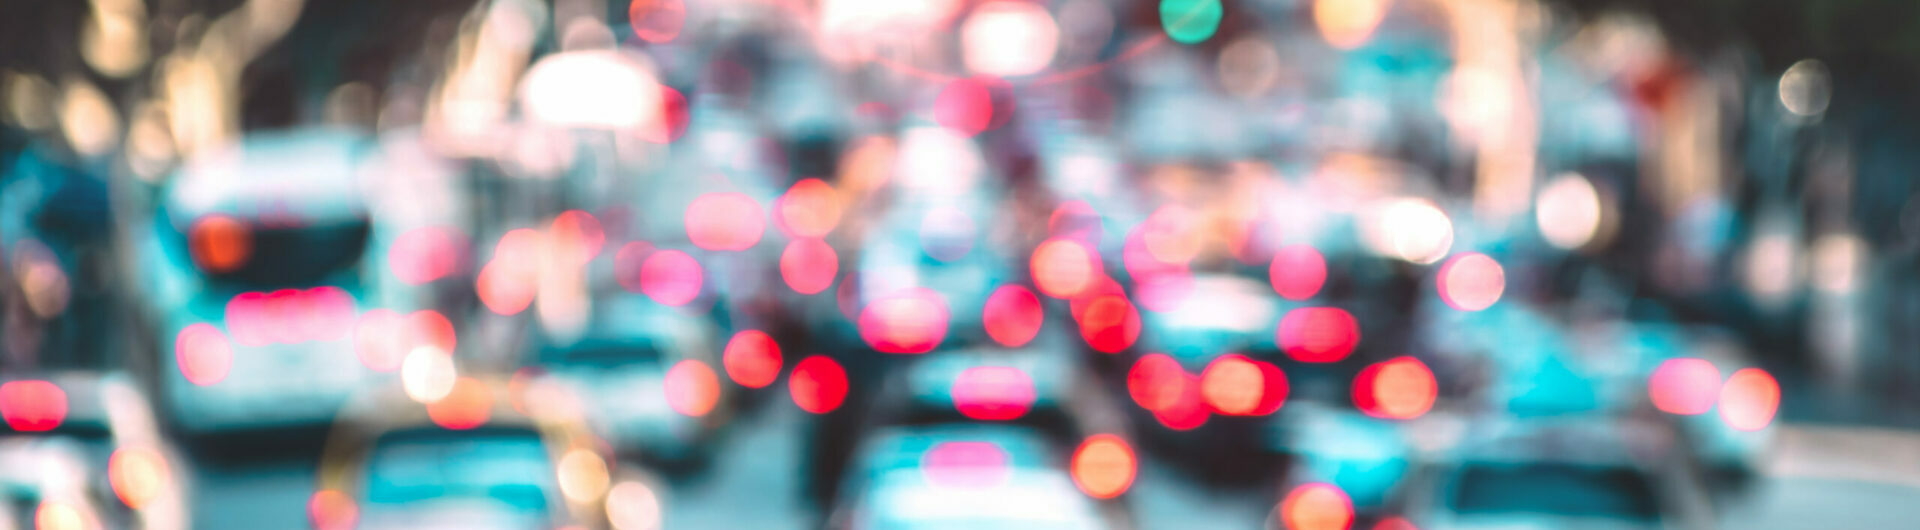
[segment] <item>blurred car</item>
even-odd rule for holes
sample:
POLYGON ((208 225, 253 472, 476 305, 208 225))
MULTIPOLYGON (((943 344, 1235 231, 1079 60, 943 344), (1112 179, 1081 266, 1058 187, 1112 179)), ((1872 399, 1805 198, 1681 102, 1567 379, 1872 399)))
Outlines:
POLYGON ((1037 431, 1017 426, 993 424, 949 424, 890 428, 875 432, 860 444, 840 503, 829 512, 827 527, 839 529, 1006 528, 1047 528, 1062 529, 1131 528, 1135 525, 1126 506, 1118 500, 1138 468, 1131 449, 1111 436, 1092 438, 1078 450, 1071 452, 1037 431))
POLYGON ((714 439, 732 415, 738 399, 736 386, 723 384, 715 368, 721 366, 718 329, 703 315, 690 314, 680 308, 664 306, 637 296, 621 294, 599 299, 585 335, 574 341, 562 342, 549 338, 534 346, 532 364, 545 374, 527 384, 549 381, 567 389, 580 405, 588 425, 620 454, 682 470, 693 470, 713 456, 714 439))
POLYGON ((1408 520, 1421 529, 1479 528, 1704 528, 1712 525, 1711 509, 1700 484, 1668 431, 1656 424, 1614 418, 1573 416, 1549 420, 1510 422, 1488 428, 1479 436, 1470 435, 1440 467, 1416 485, 1407 503, 1408 520))
POLYGON ((37 145, 16 156, 0 175, 0 326, 4 326, 4 338, 0 340, 0 366, 17 368, 102 367, 118 361, 121 344, 114 334, 97 332, 117 317, 116 279, 112 274, 116 257, 113 219, 105 180, 83 168, 61 162, 37 145))
POLYGON ((82 372, 47 373, 44 378, 0 377, 0 442, 0 490, 6 490, 21 503, 40 503, 36 511, 55 514, 47 517, 76 517, 91 527, 162 529, 188 528, 188 484, 183 475, 190 468, 162 435, 148 402, 125 375, 82 372))
POLYGON ((465 377, 456 380, 443 398, 420 406, 388 388, 361 393, 344 411, 328 437, 308 510, 314 527, 324 530, 351 528, 615 528, 626 530, 658 527, 661 518, 663 483, 646 471, 620 466, 601 441, 536 391, 513 391, 509 386, 465 377))
MULTIPOLYGON (((395 312, 420 308, 400 305, 410 298, 390 292, 405 287, 388 276, 382 249, 371 242, 393 240, 368 207, 366 177, 361 164, 376 148, 368 138, 349 132, 318 128, 250 135, 235 146, 191 160, 158 189, 152 217, 130 219, 133 254, 126 263, 137 306, 137 331, 154 363, 153 385, 163 418, 186 433, 196 435, 326 424, 351 392, 380 372, 397 370, 401 356, 422 344, 416 341, 385 348, 356 348, 359 324, 377 308, 395 312)), ((426 328, 434 346, 451 351, 454 337, 451 321, 437 311, 426 309, 406 316, 426 328)))

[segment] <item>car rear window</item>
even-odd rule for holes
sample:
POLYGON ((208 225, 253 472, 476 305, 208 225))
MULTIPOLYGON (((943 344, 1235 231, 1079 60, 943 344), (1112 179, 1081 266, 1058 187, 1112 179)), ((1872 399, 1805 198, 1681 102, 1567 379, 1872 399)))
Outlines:
POLYGON ((1528 514, 1604 518, 1632 521, 1651 521, 1659 517, 1658 505, 1647 476, 1631 468, 1558 464, 1530 464, 1526 465, 1487 465, 1469 466, 1458 476, 1454 484, 1452 504, 1455 511, 1462 514, 1528 514))

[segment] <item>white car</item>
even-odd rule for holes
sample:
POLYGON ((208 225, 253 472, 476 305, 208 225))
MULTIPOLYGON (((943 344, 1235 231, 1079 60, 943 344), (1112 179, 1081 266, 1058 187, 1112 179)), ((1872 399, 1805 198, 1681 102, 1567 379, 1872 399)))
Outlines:
POLYGON ((382 372, 397 371, 400 358, 418 346, 454 349, 455 334, 447 315, 412 305, 424 298, 409 296, 386 257, 407 223, 383 223, 369 198, 384 187, 386 175, 369 162, 382 148, 373 139, 349 132, 326 129, 300 129, 291 132, 249 135, 234 146, 193 159, 156 191, 154 215, 130 220, 131 256, 126 260, 143 341, 148 347, 162 417, 191 435, 292 426, 324 426, 350 393, 382 372), (375 348, 364 326, 373 316, 406 320, 407 338, 375 348))

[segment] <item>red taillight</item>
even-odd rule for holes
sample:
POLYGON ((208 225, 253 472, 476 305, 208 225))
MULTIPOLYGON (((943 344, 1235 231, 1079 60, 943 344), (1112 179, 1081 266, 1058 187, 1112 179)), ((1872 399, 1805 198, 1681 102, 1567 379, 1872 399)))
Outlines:
POLYGON ((354 500, 345 493, 334 490, 322 490, 316 492, 308 502, 308 513, 315 530, 350 530, 357 524, 358 509, 354 500))
POLYGON ((1181 396, 1182 387, 1187 381, 1185 373, 1177 361, 1164 354, 1154 353, 1145 355, 1137 360, 1129 372, 1127 381, 1130 396, 1138 405, 1147 410, 1157 411, 1174 406, 1181 396))
POLYGON ((188 231, 189 252, 197 266, 206 272, 219 273, 231 272, 243 266, 251 256, 252 248, 251 229, 241 221, 224 215, 209 215, 196 220, 188 231))
POLYGON ((1423 415, 1432 408, 1437 396, 1437 381, 1429 368, 1417 359, 1403 356, 1368 366, 1357 376, 1352 389, 1355 405, 1364 413, 1377 417, 1396 419, 1411 419, 1423 415))
POLYGON ((822 238, 833 230, 841 217, 842 211, 839 199, 833 187, 822 180, 810 178, 798 181, 774 204, 780 226, 793 238, 822 238))
POLYGON ((951 487, 992 487, 1003 483, 1011 471, 1009 464, 1011 457, 1004 449, 994 443, 977 441, 951 441, 937 444, 922 455, 921 466, 922 475, 933 484, 951 487))
POLYGON ((1331 484, 1311 483, 1297 487, 1288 494, 1280 505, 1281 518, 1287 528, 1294 530, 1345 530, 1351 526, 1354 514, 1350 499, 1341 489, 1331 484))
POLYGON ((1229 354, 1216 359, 1203 371, 1200 382, 1202 397, 1214 411, 1231 416, 1264 415, 1278 410, 1286 398, 1289 388, 1283 373, 1272 364, 1250 359, 1240 354, 1229 354))
POLYGON ((1091 348, 1104 353, 1116 353, 1131 347, 1140 335, 1142 325, 1138 311, 1123 295, 1106 295, 1093 300, 1087 304, 1079 319, 1082 337, 1091 348))
POLYGON ((1291 245, 1277 250, 1271 262, 1269 271, 1270 281, 1277 294, 1290 300, 1305 300, 1317 294, 1324 284, 1327 276, 1327 270, 1324 258, 1314 247, 1307 245, 1291 245))
POLYGON ((708 193, 695 198, 688 206, 684 220, 688 238, 697 247, 708 250, 725 251, 745 250, 759 242, 765 229, 766 219, 758 203, 743 193, 708 193))
POLYGON ((164 458, 157 452, 144 448, 122 448, 113 452, 108 461, 108 478, 110 486, 118 498, 130 508, 140 509, 163 491, 168 480, 170 471, 164 458))
POLYGON ((675 411, 687 416, 698 417, 708 414, 717 405, 719 398, 719 384, 717 374, 705 363, 698 360, 687 359, 676 363, 665 376, 664 389, 669 406, 675 411))
POLYGON ((947 333, 950 314, 943 297, 934 291, 922 288, 914 288, 880 298, 867 306, 861 313, 858 320, 860 334, 869 345, 884 353, 916 354, 931 351, 943 341, 947 333))
POLYGON ((763 388, 773 383, 782 367, 782 359, 779 346, 772 337, 761 331, 755 330, 744 330, 734 335, 724 349, 722 362, 727 375, 736 383, 749 388, 763 388))
POLYGON ((839 259, 836 251, 820 239, 798 239, 789 243, 783 251, 779 263, 782 278, 787 285, 796 292, 803 294, 815 294, 823 291, 830 287, 838 271, 839 259))
POLYGON ((848 391, 848 379, 844 370, 837 362, 830 358, 816 355, 802 360, 797 363, 789 380, 789 388, 791 396, 797 406, 808 413, 823 414, 838 408, 845 399, 848 391))
POLYGON ((701 292, 704 281, 704 269, 695 259, 683 252, 675 250, 663 250, 650 253, 642 263, 640 273, 640 286, 643 293, 658 303, 674 306, 684 305, 694 300, 701 292))
POLYGON ((462 377, 455 381, 445 396, 426 405, 427 412, 430 420, 441 427, 454 430, 472 429, 486 423, 490 418, 493 401, 492 393, 486 384, 472 378, 462 377))
POLYGON ((1109 434, 1097 434, 1084 441, 1076 450, 1071 461, 1071 474, 1077 487, 1089 496, 1102 499, 1114 498, 1129 489, 1137 474, 1137 460, 1131 447, 1119 437, 1109 434))
POLYGON ((183 376, 191 383, 203 386, 217 383, 224 379, 231 370, 232 350, 225 336, 211 324, 199 323, 184 327, 177 336, 175 346, 176 361, 183 376))
POLYGON ((1199 376, 1182 372, 1180 384, 1176 387, 1173 399, 1163 407, 1153 410, 1154 418, 1168 428, 1181 431, 1191 430, 1202 426, 1211 417, 1211 412, 1203 401, 1199 376))
POLYGON ((1664 361, 1655 369, 1648 382, 1649 399, 1658 410, 1672 414, 1691 415, 1703 414, 1711 410, 1720 391, 1720 371, 1709 361, 1697 358, 1678 358, 1664 361))
POLYGON ((290 343, 337 340, 347 335, 354 322, 355 302, 351 294, 337 287, 324 286, 304 290, 284 289, 267 292, 240 293, 228 302, 225 315, 227 327, 234 341, 245 346, 261 346, 272 343, 290 343))
POLYGON ((0 417, 12 430, 26 432, 48 431, 57 427, 63 422, 68 410, 68 402, 64 391, 52 382, 39 380, 23 380, 0 384, 0 417))
POLYGON ((1343 359, 1355 349, 1361 337, 1358 323, 1351 314, 1342 309, 1330 307, 1304 307, 1291 310, 1284 315, 1276 331, 1277 344, 1291 357, 1302 362, 1318 363, 1333 362, 1343 359))
POLYGON ((1016 419, 1028 412, 1036 399, 1036 391, 1032 379, 1023 371, 1017 368, 997 366, 980 366, 966 369, 957 376, 951 390, 951 396, 955 407, 962 415, 972 419, 990 421, 1000 421, 1016 419))
POLYGON ((408 285, 420 285, 443 278, 461 270, 467 258, 466 237, 456 229, 445 227, 422 227, 410 230, 396 237, 388 252, 388 266, 395 278, 408 285))
POLYGON ((1023 286, 1009 285, 995 289, 984 305, 982 318, 985 329, 990 338, 1003 346, 1016 347, 1025 345, 1037 335, 1044 321, 1043 309, 1037 296, 1023 286))
POLYGON ((1034 249, 1030 262, 1034 283, 1042 293, 1055 298, 1065 299, 1074 297, 1093 285, 1101 272, 1098 256, 1084 244, 1076 240, 1055 238, 1045 241, 1034 249))
POLYGON ((1748 431, 1760 430, 1770 424, 1777 411, 1781 395, 1780 388, 1775 378, 1765 371, 1754 367, 1735 371, 1721 387, 1718 402, 1720 416, 1727 425, 1737 430, 1748 431))

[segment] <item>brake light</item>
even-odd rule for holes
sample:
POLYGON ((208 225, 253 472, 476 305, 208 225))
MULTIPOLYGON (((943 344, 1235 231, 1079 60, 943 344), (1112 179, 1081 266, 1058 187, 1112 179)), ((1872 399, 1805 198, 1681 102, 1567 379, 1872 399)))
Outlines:
POLYGON ((1276 341, 1288 355, 1301 362, 1318 363, 1335 362, 1343 359, 1354 350, 1361 338, 1358 323, 1351 314, 1342 309, 1330 307, 1303 307, 1288 311, 1279 324, 1276 331, 1276 341))
POLYGON ((775 340, 764 332, 756 330, 744 330, 734 335, 725 348, 722 361, 726 373, 736 383, 749 388, 762 388, 774 383, 782 366, 782 360, 779 346, 775 340))
POLYGON ((1324 483, 1311 483, 1297 487, 1285 497, 1280 506, 1281 518, 1287 528, 1295 530, 1344 530, 1350 527, 1353 521, 1353 510, 1349 497, 1337 486, 1324 483))
POLYGON ((154 450, 143 448, 122 448, 113 452, 108 461, 108 477, 109 483, 116 496, 127 506, 134 509, 140 509, 161 492, 165 486, 169 471, 166 461, 154 450))
POLYGON ((177 336, 175 347, 176 361, 183 376, 192 384, 204 386, 220 382, 230 373, 232 358, 232 351, 227 339, 221 331, 210 324, 196 323, 182 329, 177 336))
POLYGON ((189 231, 189 252, 196 265, 204 271, 215 273, 230 272, 239 268, 250 258, 252 250, 251 230, 241 221, 222 215, 208 215, 194 222, 189 231))
POLYGON ((1150 411, 1157 411, 1173 407, 1179 399, 1183 385, 1187 382, 1186 375, 1176 360, 1164 354, 1152 353, 1143 356, 1135 362, 1128 375, 1128 388, 1130 396, 1141 407, 1150 411))
POLYGON ((1089 496, 1101 499, 1115 498, 1129 489, 1137 474, 1137 462, 1133 450, 1123 439, 1111 434, 1096 434, 1084 441, 1075 451, 1071 465, 1071 474, 1077 487, 1089 496))
POLYGON ((1323 255, 1312 246, 1303 244, 1284 247, 1277 250, 1270 264, 1269 270, 1270 282, 1278 295, 1290 300, 1305 300, 1317 294, 1324 285, 1327 275, 1327 268, 1323 255))
POLYGON ((758 204, 750 197, 741 193, 708 193, 696 198, 688 205, 684 219, 687 234, 690 241, 697 247, 708 250, 725 251, 745 250, 759 242, 765 229, 766 219, 758 204))
POLYGON ((1213 360, 1201 375, 1201 395, 1208 405, 1221 414, 1233 416, 1262 415, 1270 414, 1280 408, 1289 391, 1288 383, 1280 369, 1272 364, 1250 359, 1240 354, 1229 354, 1213 360))
POLYGON ((1695 415, 1706 413, 1713 407, 1716 397, 1721 391, 1720 371, 1709 361, 1697 358, 1680 358, 1663 361, 1649 378, 1648 389, 1650 401, 1658 410, 1672 414, 1695 415))
POLYGON ((822 238, 832 231, 840 219, 842 209, 838 196, 831 185, 819 179, 810 178, 798 181, 780 198, 776 200, 774 207, 780 225, 790 236, 798 238, 822 238))
POLYGON ((1729 377, 1721 389, 1719 396, 1719 412, 1722 419, 1728 426, 1740 431, 1753 431, 1761 429, 1770 424, 1777 411, 1781 395, 1779 386, 1775 378, 1765 371, 1757 368, 1748 368, 1737 371, 1729 377))
POLYGON ((936 292, 922 288, 914 288, 884 297, 871 303, 861 312, 858 323, 861 336, 871 346, 884 353, 916 354, 931 351, 943 341, 948 330, 949 311, 943 298, 936 292))
POLYGON ((1403 356, 1368 366, 1357 376, 1352 389, 1355 404, 1364 413, 1377 417, 1396 419, 1411 419, 1423 415, 1430 410, 1437 397, 1437 381, 1429 368, 1422 362, 1412 357, 1403 356))
POLYGON ((1003 483, 1010 474, 1009 463, 1011 456, 999 446, 991 442, 973 441, 950 441, 937 444, 922 455, 920 464, 922 475, 931 483, 942 486, 957 487, 992 487, 1003 483))
POLYGON ((689 359, 681 361, 670 368, 665 377, 664 389, 668 403, 673 410, 687 416, 700 417, 712 411, 719 399, 719 386, 717 374, 703 361, 689 359))
POLYGON ((1133 345, 1141 333, 1141 321, 1137 310, 1124 296, 1108 295, 1091 301, 1080 316, 1081 335, 1088 345, 1097 351, 1105 353, 1117 353, 1133 345))
POLYGON ((972 419, 990 421, 1003 421, 1019 418, 1029 411, 1036 398, 1036 393, 1032 379, 1023 371, 1017 368, 997 366, 981 366, 966 369, 956 377, 951 393, 955 408, 963 415, 972 419))
POLYGON ((840 406, 846 397, 848 390, 848 380, 845 371, 837 362, 830 358, 816 355, 802 360, 796 364, 793 374, 789 377, 789 388, 791 396, 797 406, 808 413, 821 414, 833 411, 840 406))
POLYGON ((348 530, 354 527, 357 521, 358 509, 354 500, 345 493, 335 490, 319 490, 308 501, 308 513, 315 530, 348 530))
POLYGON ((487 385, 475 379, 467 377, 459 377, 453 384, 445 396, 438 400, 427 403, 426 408, 430 420, 437 425, 450 430, 463 430, 475 428, 487 422, 490 417, 493 398, 487 385))
POLYGON ((683 252, 675 250, 663 250, 650 253, 642 263, 640 273, 640 287, 642 292, 657 303, 673 306, 686 305, 700 294, 704 280, 704 269, 695 259, 683 252))
POLYGON ((1202 426, 1210 418, 1211 413, 1205 404, 1201 395, 1200 377, 1183 371, 1180 374, 1180 382, 1173 394, 1174 398, 1164 406, 1153 410, 1154 418, 1167 427, 1179 431, 1188 431, 1202 426))
POLYGON ((1029 342, 1036 336, 1043 324, 1044 314, 1038 298, 1032 291, 1017 285, 1008 285, 995 289, 984 305, 982 318, 986 332, 995 342, 1008 347, 1019 347, 1029 342))
POLYGON ((0 417, 12 430, 24 432, 36 432, 52 430, 62 423, 68 411, 68 403, 64 391, 52 382, 38 380, 23 380, 0 384, 0 417))
POLYGON ((1030 263, 1034 283, 1042 293, 1055 298, 1071 298, 1078 295, 1093 284, 1100 271, 1099 258, 1081 242, 1069 239, 1055 238, 1042 243, 1033 250, 1030 263))
POLYGON ((801 294, 817 294, 830 287, 838 271, 839 259, 835 250, 829 245, 818 239, 796 239, 788 244, 781 254, 779 265, 782 278, 788 287, 801 294))

